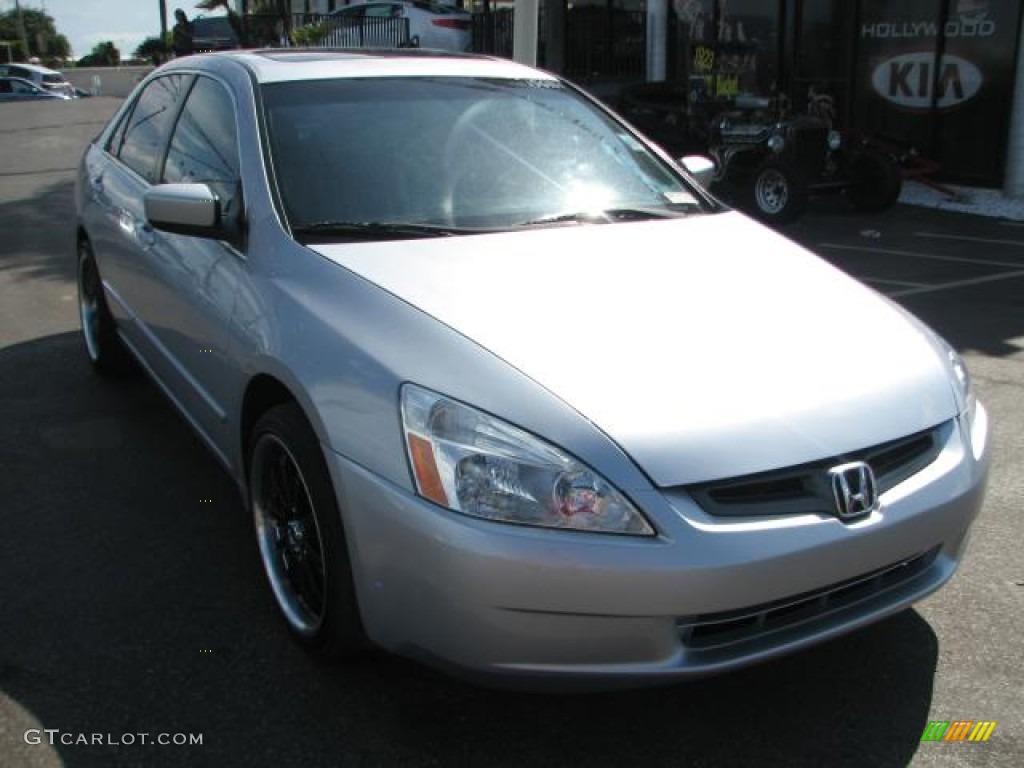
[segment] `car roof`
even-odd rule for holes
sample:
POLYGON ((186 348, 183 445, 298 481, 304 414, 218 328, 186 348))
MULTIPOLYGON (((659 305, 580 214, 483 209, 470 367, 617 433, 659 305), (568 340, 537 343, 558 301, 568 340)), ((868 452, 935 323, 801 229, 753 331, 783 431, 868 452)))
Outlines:
POLYGON ((14 66, 45 75, 61 75, 60 72, 49 68, 38 65, 22 62, 12 62, 8 63, 5 63, 4 66, 14 66))
POLYGON ((260 83, 359 77, 486 77, 504 79, 557 80, 555 76, 505 59, 467 54, 410 50, 336 49, 300 48, 218 52, 174 60, 166 69, 202 67, 204 61, 231 59, 246 67, 260 83))

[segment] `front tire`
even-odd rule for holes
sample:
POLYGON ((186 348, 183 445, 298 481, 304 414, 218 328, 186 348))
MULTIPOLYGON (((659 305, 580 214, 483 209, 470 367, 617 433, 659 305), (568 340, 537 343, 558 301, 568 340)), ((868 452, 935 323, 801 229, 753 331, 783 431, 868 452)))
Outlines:
POLYGON ((880 153, 872 151, 863 151, 856 154, 851 158, 848 171, 851 183, 847 190, 847 196, 856 210, 863 212, 880 212, 888 209, 897 202, 902 189, 902 174, 897 164, 888 157, 880 153))
POLYGON ((751 212, 759 219, 769 224, 785 224, 797 220, 806 210, 808 200, 808 185, 797 171, 789 166, 778 162, 770 161, 760 166, 753 174, 750 195, 751 212))
POLYGON ((105 375, 122 375, 131 369, 129 354, 117 334, 115 323, 107 305, 98 268, 89 242, 83 238, 78 245, 78 262, 77 275, 79 314, 82 333, 87 355, 95 371, 105 375))
POLYGON ((295 402, 273 407, 255 425, 249 447, 249 494, 261 559, 280 613, 298 642, 325 660, 337 660, 354 654, 362 648, 364 640, 340 511, 318 438, 295 402))

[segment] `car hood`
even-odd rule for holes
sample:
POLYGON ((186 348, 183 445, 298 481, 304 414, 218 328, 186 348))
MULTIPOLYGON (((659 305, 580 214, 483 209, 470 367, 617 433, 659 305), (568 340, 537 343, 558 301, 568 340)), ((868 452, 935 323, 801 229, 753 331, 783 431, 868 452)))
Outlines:
POLYGON ((788 240, 735 212, 647 222, 557 227, 491 235, 313 246, 316 251, 408 302, 486 348, 545 387, 615 440, 660 487, 748 474, 843 454, 926 429, 954 416, 957 408, 946 368, 929 333, 881 296, 788 240))

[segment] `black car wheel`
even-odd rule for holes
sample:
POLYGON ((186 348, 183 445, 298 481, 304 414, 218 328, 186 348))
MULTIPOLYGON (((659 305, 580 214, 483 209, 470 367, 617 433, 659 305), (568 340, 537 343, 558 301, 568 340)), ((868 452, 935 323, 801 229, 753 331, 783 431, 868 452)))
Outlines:
POLYGON ((88 241, 82 238, 78 246, 78 265, 77 274, 79 315, 86 352, 95 371, 104 374, 122 374, 131 368, 129 355, 117 334, 115 323, 107 305, 97 264, 88 241))
POLYGON ((363 646, 363 636, 343 526, 331 479, 316 435, 297 404, 291 403, 272 408, 257 421, 249 446, 249 494, 261 559, 279 609, 296 640, 323 658, 335 660, 353 654, 363 646))
POLYGON ((897 164, 884 154, 872 151, 863 151, 853 155, 849 162, 848 173, 851 184, 847 189, 847 196, 857 210, 865 212, 879 212, 890 208, 898 200, 902 186, 902 174, 897 164))
POLYGON ((750 189, 751 199, 751 212, 761 220, 771 224, 784 224, 796 220, 806 210, 808 198, 808 188, 806 183, 795 169, 781 163, 770 161, 762 165, 754 172, 750 189))

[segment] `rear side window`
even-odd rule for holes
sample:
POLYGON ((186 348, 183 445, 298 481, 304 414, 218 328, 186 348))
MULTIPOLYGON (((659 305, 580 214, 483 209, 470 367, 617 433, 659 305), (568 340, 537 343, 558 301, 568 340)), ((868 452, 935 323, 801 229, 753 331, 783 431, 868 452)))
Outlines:
POLYGON ((58 74, 44 74, 42 79, 44 83, 51 84, 63 84, 66 82, 62 76, 58 74))
POLYGON ((110 150, 130 168, 151 184, 157 182, 159 165, 188 77, 181 75, 171 75, 156 79, 147 85, 138 98, 133 111, 118 142, 111 145, 110 150))
POLYGON ((169 183, 206 183, 220 199, 225 218, 233 214, 237 205, 239 170, 235 117, 233 103, 224 87, 209 78, 200 77, 190 92, 173 134, 167 156, 161 181, 169 183))

